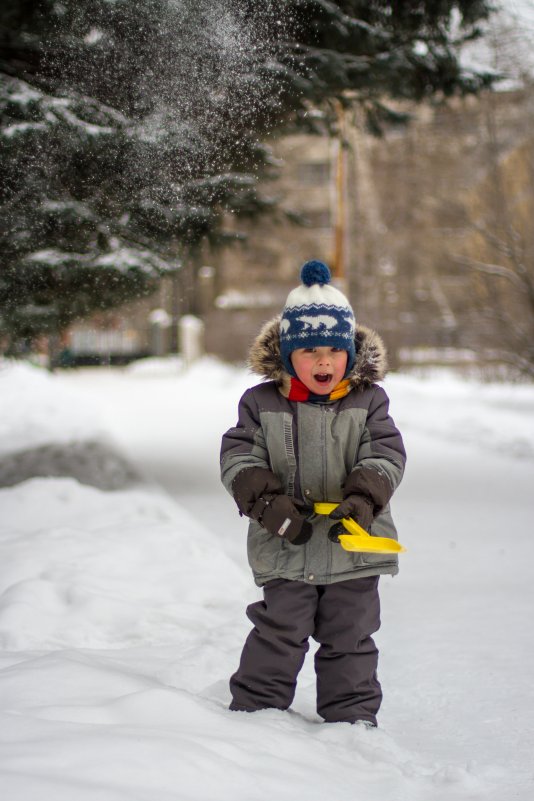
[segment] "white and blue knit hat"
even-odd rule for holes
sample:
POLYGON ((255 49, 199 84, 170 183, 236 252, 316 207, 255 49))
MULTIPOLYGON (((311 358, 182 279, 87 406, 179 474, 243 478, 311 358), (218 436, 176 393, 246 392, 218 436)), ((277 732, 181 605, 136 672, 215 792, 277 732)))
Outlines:
POLYGON ((320 261, 312 260, 302 265, 300 277, 303 284, 289 293, 283 312, 280 324, 280 345, 281 357, 285 368, 290 375, 296 376, 289 356, 295 349, 326 346, 346 350, 348 355, 346 376, 352 368, 355 360, 355 318, 351 305, 342 292, 330 284, 331 274, 327 265, 320 261))

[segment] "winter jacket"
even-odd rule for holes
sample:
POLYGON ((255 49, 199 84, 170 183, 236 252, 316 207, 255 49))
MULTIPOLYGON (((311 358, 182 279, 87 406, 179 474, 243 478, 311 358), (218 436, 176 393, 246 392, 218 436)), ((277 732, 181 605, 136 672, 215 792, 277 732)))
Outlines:
MULTIPOLYGON (((356 361, 349 375, 351 391, 339 400, 322 403, 288 401, 290 379, 281 362, 278 331, 280 318, 276 318, 265 325, 252 347, 249 359, 251 369, 268 380, 247 390, 240 400, 238 424, 223 435, 221 451, 221 476, 224 486, 232 495, 234 481, 240 472, 253 466, 272 471, 281 482, 285 493, 310 505, 320 501, 340 502, 343 497, 343 486, 349 475, 359 468, 373 468, 395 490, 402 478, 406 456, 401 436, 388 412, 389 400, 384 390, 374 382, 384 379, 387 368, 385 347, 380 337, 369 329, 358 325, 356 333, 356 361)), ((397 555, 348 552, 327 537, 333 522, 327 516, 314 515, 309 518, 313 525, 313 535, 305 545, 293 545, 282 537, 273 536, 256 521, 251 520, 248 533, 248 560, 259 587, 276 577, 316 584, 325 584, 352 578, 399 572, 397 555)), ((388 503, 378 513, 371 526, 371 534, 397 538, 388 503)))

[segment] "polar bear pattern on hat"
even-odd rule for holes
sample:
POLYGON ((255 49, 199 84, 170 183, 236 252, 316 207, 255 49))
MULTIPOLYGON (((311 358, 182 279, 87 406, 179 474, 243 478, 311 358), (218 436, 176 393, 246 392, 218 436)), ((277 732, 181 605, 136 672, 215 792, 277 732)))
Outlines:
POLYGON ((296 376, 290 358, 292 351, 301 348, 311 348, 325 346, 339 348, 348 352, 347 367, 347 375, 353 365, 355 358, 355 319, 353 310, 347 298, 338 289, 331 285, 331 274, 327 265, 320 261, 312 260, 304 264, 300 274, 302 285, 289 292, 283 312, 280 325, 280 349, 284 366, 290 375, 296 376))

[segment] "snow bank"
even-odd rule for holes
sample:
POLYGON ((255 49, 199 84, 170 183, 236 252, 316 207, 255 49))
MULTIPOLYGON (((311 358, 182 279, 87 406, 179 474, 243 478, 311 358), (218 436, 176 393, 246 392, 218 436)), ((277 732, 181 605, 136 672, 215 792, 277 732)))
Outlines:
POLYGON ((107 437, 99 415, 83 393, 75 389, 59 385, 57 377, 40 368, 21 362, 0 359, 0 456, 51 443, 57 444, 78 440, 91 440, 107 437))
POLYGON ((120 489, 139 482, 138 474, 118 450, 95 407, 82 392, 63 387, 58 377, 28 364, 0 360, 0 486, 11 486, 36 476, 71 476, 83 483, 106 489, 120 489))
POLYGON ((392 403, 392 411, 403 431, 414 430, 440 440, 452 442, 462 450, 466 446, 484 452, 489 451, 509 456, 534 460, 534 388, 532 384, 486 383, 475 380, 463 380, 449 370, 436 370, 420 375, 390 375, 387 380, 387 387, 392 403))
POLYGON ((0 564, 0 644, 9 651, 37 648, 123 648, 140 643, 177 645, 187 643, 188 633, 193 626, 204 628, 210 618, 204 606, 221 597, 218 615, 224 611, 225 587, 228 581, 238 586, 245 583, 237 569, 220 550, 215 538, 167 498, 142 491, 103 492, 70 479, 33 479, 8 490, 0 490, 2 521, 0 525, 0 545, 4 555, 0 564))

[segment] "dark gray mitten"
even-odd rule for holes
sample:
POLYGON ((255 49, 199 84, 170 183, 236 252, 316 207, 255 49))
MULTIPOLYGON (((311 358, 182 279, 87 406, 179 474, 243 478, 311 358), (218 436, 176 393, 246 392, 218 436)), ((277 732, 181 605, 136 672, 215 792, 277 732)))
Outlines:
POLYGON ((361 527, 368 531, 374 518, 374 508, 373 504, 369 498, 365 496, 356 494, 352 494, 347 497, 330 513, 329 517, 334 520, 339 520, 350 517, 356 521, 361 527))
POLYGON ((281 482, 273 472, 267 468, 253 467, 248 467, 240 471, 234 479, 232 485, 232 492, 240 513, 248 517, 253 517, 253 510, 260 497, 283 493, 283 488, 281 482))
MULTIPOLYGON (((385 474, 371 467, 360 467, 352 471, 347 477, 343 486, 343 501, 330 513, 329 517, 334 520, 340 520, 347 517, 351 517, 363 528, 368 531, 374 519, 387 504, 393 493, 393 487, 385 474)), ((343 529, 338 524, 330 529, 329 538, 335 541, 343 529)))
POLYGON ((312 527, 303 514, 297 508, 301 503, 284 494, 282 484, 273 472, 266 468, 250 467, 242 470, 233 481, 232 488, 234 498, 241 513, 257 521, 271 533, 277 536, 282 536, 294 544, 300 545, 308 541, 312 533, 312 527))
POLYGON ((298 545, 306 543, 312 537, 312 525, 297 508, 293 499, 286 495, 275 495, 264 499, 265 503, 257 521, 272 534, 278 536, 282 536, 293 544, 298 545))

